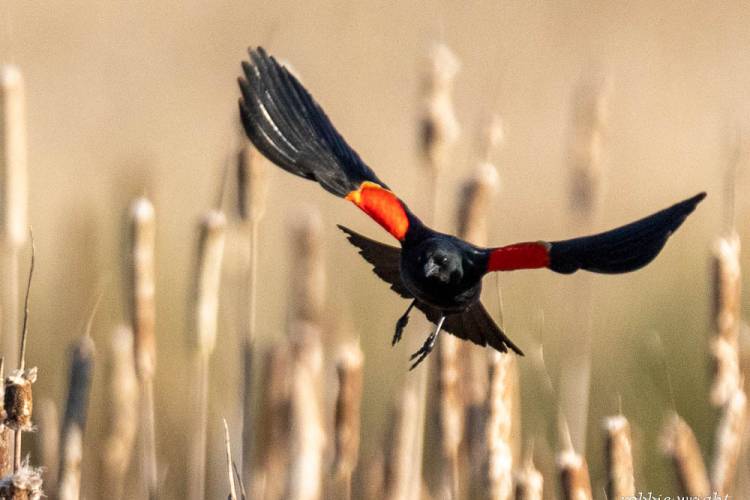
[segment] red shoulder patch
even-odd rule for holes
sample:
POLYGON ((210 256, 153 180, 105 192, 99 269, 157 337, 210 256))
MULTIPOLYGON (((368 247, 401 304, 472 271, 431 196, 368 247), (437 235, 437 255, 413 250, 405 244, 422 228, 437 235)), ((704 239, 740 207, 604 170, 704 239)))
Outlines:
POLYGON ((525 243, 520 243, 494 249, 491 251, 487 268, 487 272, 494 271, 508 271, 522 269, 526 269, 543 268, 548 266, 550 261, 549 252, 550 244, 545 242, 529 242, 525 243))
POLYGON ((409 220, 404 207, 402 203, 394 193, 373 182, 365 181, 360 185, 358 189, 347 194, 345 198, 352 202, 372 218, 392 235, 400 241, 403 240, 409 228, 409 220))

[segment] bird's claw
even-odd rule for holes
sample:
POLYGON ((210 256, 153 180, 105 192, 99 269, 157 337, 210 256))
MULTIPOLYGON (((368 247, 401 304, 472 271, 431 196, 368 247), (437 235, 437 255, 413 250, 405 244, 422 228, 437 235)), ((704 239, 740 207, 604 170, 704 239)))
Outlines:
POLYGON ((431 334, 424 343, 419 350, 414 353, 410 356, 410 361, 417 359, 409 368, 410 372, 414 369, 430 354, 434 347, 436 336, 437 335, 431 334))

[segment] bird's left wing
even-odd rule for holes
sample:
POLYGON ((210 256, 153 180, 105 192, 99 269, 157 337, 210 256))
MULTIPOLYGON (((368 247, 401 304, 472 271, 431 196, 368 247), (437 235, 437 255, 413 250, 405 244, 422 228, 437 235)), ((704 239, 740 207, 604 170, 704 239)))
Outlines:
POLYGON ((401 200, 389 189, 361 159, 336 130, 322 109, 294 75, 261 48, 249 50, 250 62, 242 62, 244 77, 239 79, 242 96, 239 101, 240 116, 247 135, 260 152, 270 160, 288 172, 319 183, 326 190, 355 204, 399 240, 403 240, 410 229, 420 223, 401 200))
POLYGON ((700 193, 694 196, 653 214, 631 223, 599 234, 561 241, 551 242, 532 242, 516 244, 487 250, 488 254, 487 272, 539 268, 547 268, 558 273, 569 274, 579 270, 610 274, 631 272, 645 266, 657 256, 673 232, 677 230, 687 217, 705 197, 706 193, 700 193))

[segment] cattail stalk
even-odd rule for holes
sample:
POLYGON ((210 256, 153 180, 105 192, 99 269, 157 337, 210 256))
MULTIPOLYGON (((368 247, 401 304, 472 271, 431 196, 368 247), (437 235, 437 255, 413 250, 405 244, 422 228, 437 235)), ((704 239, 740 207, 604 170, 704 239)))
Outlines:
POLYGON ((155 239, 156 231, 154 207, 148 199, 143 197, 134 201, 130 208, 130 234, 129 261, 131 276, 131 308, 134 339, 134 351, 136 372, 140 386, 140 422, 142 478, 146 487, 148 498, 155 499, 157 494, 157 470, 155 436, 153 381, 156 367, 155 310, 155 239))
POLYGON ((415 447, 414 443, 417 439, 419 408, 418 394, 412 384, 407 384, 398 400, 388 433, 384 480, 385 500, 409 500, 410 496, 410 482, 416 475, 413 470, 416 466, 421 469, 421 463, 416 462, 412 454, 415 447))
POLYGON ((536 468, 533 462, 533 457, 530 453, 524 463, 523 467, 516 471, 515 478, 516 487, 515 488, 515 500, 543 500, 543 476, 536 468))
POLYGON ((290 406, 291 384, 289 378, 291 363, 289 348, 286 341, 275 345, 266 353, 262 376, 264 381, 260 407, 263 411, 260 420, 257 444, 258 454, 258 465, 255 469, 251 486, 251 498, 278 498, 285 483, 286 465, 288 458, 290 423, 290 406))
POLYGON ((81 496, 81 464, 83 456, 83 441, 94 360, 94 343, 89 335, 84 335, 73 346, 68 393, 64 418, 61 431, 60 450, 60 465, 58 495, 59 500, 78 500, 81 496))
POLYGON ((20 250, 27 241, 27 162, 25 94, 23 77, 19 69, 12 65, 1 65, 0 70, 0 236, 3 286, 2 291, 2 346, 4 355, 14 361, 18 350, 18 343, 19 270, 18 259, 20 250))
POLYGON ((215 346, 217 330, 221 272, 224 251, 226 220, 221 212, 211 210, 200 224, 196 278, 193 301, 194 312, 192 329, 195 336, 193 340, 196 386, 194 406, 195 423, 196 427, 191 445, 189 484, 189 496, 197 500, 203 498, 205 494, 207 433, 208 417, 209 362, 215 346))
POLYGON ((713 460, 711 468, 711 482, 713 490, 721 495, 731 495, 733 483, 741 450, 746 425, 747 405, 747 398, 742 387, 738 387, 732 396, 722 409, 722 415, 717 428, 714 446, 713 460))
POLYGON ((635 490, 630 426, 626 418, 621 415, 605 418, 603 426, 605 432, 606 446, 607 490, 608 497, 614 499, 624 498, 635 495, 635 490))
POLYGON ((109 428, 104 441, 101 458, 102 487, 101 496, 116 500, 123 497, 127 474, 134 446, 138 422, 138 383, 135 371, 133 352, 133 333, 127 326, 120 326, 113 333, 111 339, 107 384, 109 428))
MULTIPOLYGON (((419 121, 421 143, 420 148, 426 170, 430 177, 430 216, 434 225, 439 219, 439 193, 440 175, 448 161, 459 134, 459 128, 454 109, 452 97, 453 84, 460 65, 454 53, 444 44, 434 44, 430 51, 428 68, 422 80, 422 114, 419 121)), ((443 348, 444 343, 456 342, 444 335, 438 342, 436 361, 439 372, 445 366, 445 376, 438 375, 439 396, 438 425, 441 438, 441 476, 446 482, 439 487, 446 498, 456 498, 458 494, 457 442, 460 438, 460 430, 455 429, 460 421, 455 394, 455 345, 443 348)), ((418 411, 416 437, 412 454, 414 464, 411 469, 407 499, 417 500, 421 497, 422 475, 422 463, 427 407, 428 382, 432 363, 426 363, 424 367, 407 380, 407 384, 413 385, 418 396, 418 411)))
MULTIPOLYGON (((592 231, 603 197, 603 141, 605 134, 610 82, 607 74, 601 73, 592 75, 585 75, 574 90, 572 98, 572 113, 566 162, 569 170, 569 194, 572 230, 576 232, 592 231)), ((564 296, 573 295, 574 310, 570 311, 570 316, 580 318, 575 329, 566 332, 570 342, 575 341, 577 348, 564 357, 561 369, 560 404, 569 423, 573 443, 578 450, 586 450, 586 433, 589 410, 589 396, 592 358, 591 329, 593 283, 589 276, 579 281, 564 296)))
POLYGON ((2 398, 3 404, 0 410, 0 477, 4 477, 12 472, 13 462, 13 455, 11 438, 12 436, 12 430, 5 425, 7 414, 4 403, 5 399, 5 361, 4 357, 0 357, 0 391, 2 391, 2 398))
POLYGON ((348 500, 352 498, 351 480, 353 471, 357 465, 359 451, 360 431, 360 406, 362 395, 362 374, 363 356, 357 342, 342 346, 337 363, 337 371, 339 383, 339 389, 336 402, 335 421, 335 453, 333 469, 337 482, 337 498, 344 500, 348 500))
POLYGON ((241 295, 241 303, 240 310, 246 311, 247 315, 241 315, 240 326, 243 339, 243 410, 242 445, 242 468, 244 481, 251 485, 254 447, 253 379, 252 377, 254 340, 256 336, 258 253, 259 248, 258 239, 260 222, 265 212, 267 189, 265 160, 254 147, 247 143, 239 150, 237 163, 238 211, 242 223, 241 228, 247 246, 246 259, 243 264, 244 286, 241 295))
POLYGON ((487 398, 485 437, 487 441, 487 461, 485 465, 486 474, 485 479, 487 486, 488 498, 494 500, 509 500, 513 493, 513 479, 512 475, 513 459, 512 438, 515 393, 517 389, 515 355, 493 351, 489 353, 489 392, 487 398))
POLYGON ((713 327, 715 334, 710 343, 710 349, 713 360, 714 374, 710 397, 711 403, 719 407, 724 406, 735 393, 741 382, 739 359, 739 337, 741 318, 741 280, 740 257, 740 239, 736 232, 732 232, 729 236, 718 238, 714 246, 713 262, 713 327))
POLYGON ((561 416, 560 426, 562 449, 558 454, 556 460, 557 467, 560 478, 562 495, 565 500, 593 500, 588 466, 584 457, 576 452, 573 446, 568 426, 561 416))
POLYGON ((669 417, 666 425, 662 433, 662 446, 664 453, 673 461, 680 489, 680 494, 699 497, 709 494, 711 489, 709 479, 699 446, 692 430, 686 422, 675 413, 669 417))
POLYGON ((322 372, 322 347, 319 328, 311 323, 299 322, 291 326, 292 358, 291 375, 291 405, 290 412, 291 430, 289 440, 289 455, 290 459, 284 498, 288 500, 317 500, 321 498, 322 486, 322 465, 325 434, 323 427, 320 384, 322 372))

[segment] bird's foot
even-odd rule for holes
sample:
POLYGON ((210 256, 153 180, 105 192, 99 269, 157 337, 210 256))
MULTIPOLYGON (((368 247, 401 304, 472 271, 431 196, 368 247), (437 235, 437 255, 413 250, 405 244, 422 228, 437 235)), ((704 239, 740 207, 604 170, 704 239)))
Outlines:
POLYGON ((401 340, 403 332, 408 323, 409 319, 409 314, 411 310, 415 305, 415 301, 412 301, 406 311, 398 320, 396 324, 395 331, 394 335, 392 339, 392 347, 401 340))
POLYGON ((410 361, 414 361, 409 369, 410 371, 416 368, 430 353, 434 347, 435 341, 437 337, 434 333, 431 333, 420 349, 411 355, 410 361))
POLYGON ((409 319, 408 315, 404 315, 399 318, 396 325, 394 334, 392 340, 392 347, 401 340, 403 332, 408 323, 409 319))

